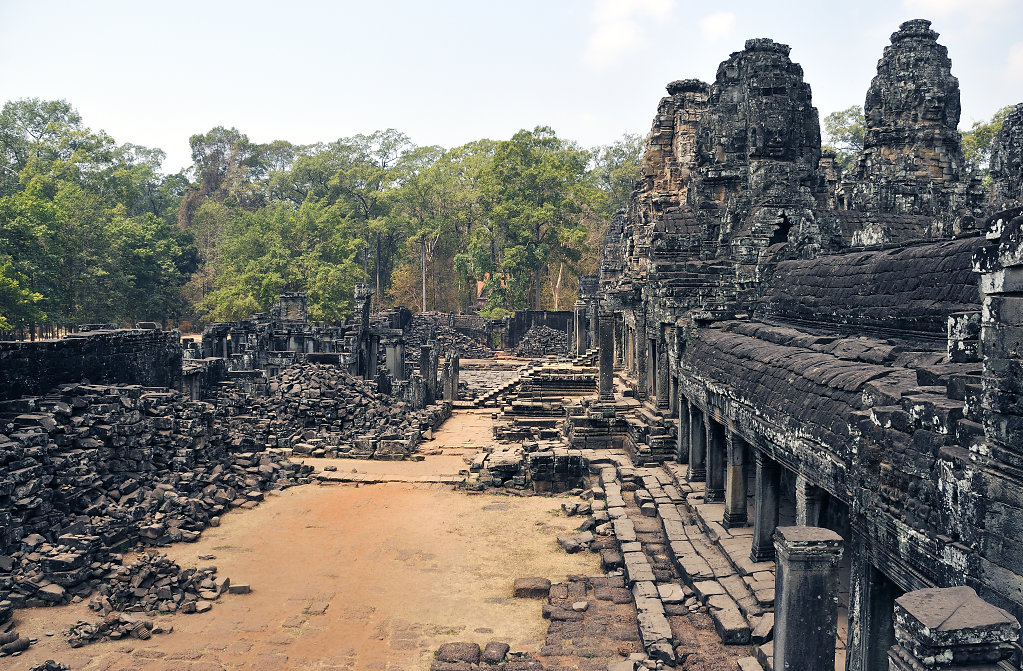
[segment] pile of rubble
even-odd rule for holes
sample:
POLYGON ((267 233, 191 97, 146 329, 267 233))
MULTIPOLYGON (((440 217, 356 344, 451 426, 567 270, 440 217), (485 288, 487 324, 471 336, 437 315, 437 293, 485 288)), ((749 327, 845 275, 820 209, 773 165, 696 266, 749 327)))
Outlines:
POLYGON ((450 414, 450 404, 437 404, 415 411, 410 404, 378 392, 375 384, 351 375, 337 366, 314 364, 297 364, 284 370, 269 382, 267 398, 255 398, 236 388, 222 387, 218 399, 218 411, 232 435, 243 436, 254 442, 292 450, 296 454, 316 456, 391 459, 407 458, 415 450, 426 432, 430 431, 450 414))
POLYGON ((53 660, 48 660, 32 667, 29 671, 70 671, 71 667, 69 665, 58 663, 53 660))
POLYGON ((138 617, 116 612, 110 612, 101 620, 91 623, 84 621, 79 621, 64 632, 69 644, 73 648, 79 648, 86 644, 109 638, 110 639, 134 638, 141 640, 148 640, 154 634, 169 632, 170 630, 157 626, 153 620, 148 618, 138 617))
POLYGON ((197 540, 203 528, 219 524, 219 516, 234 507, 254 507, 267 491, 307 482, 311 467, 295 464, 247 437, 230 438, 214 420, 214 408, 207 403, 190 401, 176 392, 133 385, 62 385, 45 397, 18 399, 0 403, 0 529, 0 619, 9 608, 66 603, 90 594, 113 564, 113 552, 140 544, 155 545, 197 540))
POLYGON ((96 595, 89 600, 89 608, 105 616, 115 612, 138 612, 147 614, 180 612, 184 613, 205 612, 211 608, 212 603, 231 588, 230 578, 218 579, 216 566, 183 569, 165 555, 145 553, 129 564, 115 568, 106 575, 96 595))
POLYGON ((517 356, 527 357, 532 356, 565 355, 569 354, 569 338, 567 333, 544 325, 538 325, 530 328, 523 336, 515 352, 517 356))
POLYGON ((491 358, 495 356, 494 350, 482 343, 442 322, 436 314, 416 314, 405 333, 406 351, 406 360, 415 363, 419 360, 421 346, 427 344, 432 340, 435 342, 438 353, 442 356, 454 349, 462 359, 472 359, 491 358))

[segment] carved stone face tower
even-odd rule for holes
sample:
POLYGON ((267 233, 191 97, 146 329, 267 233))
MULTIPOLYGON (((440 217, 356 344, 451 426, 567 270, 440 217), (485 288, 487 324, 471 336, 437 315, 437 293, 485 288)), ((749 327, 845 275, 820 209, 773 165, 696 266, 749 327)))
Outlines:
POLYGON ((864 148, 857 165, 857 185, 853 199, 853 209, 888 214, 939 216, 960 210, 968 205, 967 191, 970 179, 966 169, 957 128, 960 117, 960 94, 958 80, 951 73, 951 64, 946 47, 937 42, 938 33, 930 29, 930 20, 917 19, 906 22, 894 33, 878 64, 878 71, 867 93, 864 109, 866 124, 864 148))
POLYGON ((818 113, 812 104, 810 86, 804 82, 802 68, 789 59, 789 47, 769 39, 748 39, 743 51, 734 53, 720 65, 708 101, 708 109, 699 125, 696 145, 697 165, 687 199, 695 211, 708 214, 708 237, 718 239, 718 256, 729 257, 741 263, 756 263, 761 250, 775 242, 797 242, 802 246, 817 247, 819 234, 813 213, 816 204, 815 190, 822 182, 817 171, 821 152, 818 113))
POLYGON ((1003 122, 1002 128, 993 140, 990 167, 992 180, 990 199, 991 207, 996 210, 1023 206, 1023 103, 1015 106, 1003 122))

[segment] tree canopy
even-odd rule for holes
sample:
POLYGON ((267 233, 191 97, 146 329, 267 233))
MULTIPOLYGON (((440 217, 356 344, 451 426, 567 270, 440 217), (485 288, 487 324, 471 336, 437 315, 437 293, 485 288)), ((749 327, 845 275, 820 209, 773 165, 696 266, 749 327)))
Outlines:
POLYGON ((610 145, 587 150, 544 127, 520 131, 507 140, 479 140, 451 149, 416 145, 399 130, 387 129, 311 145, 296 145, 281 139, 260 145, 237 129, 221 126, 190 136, 193 165, 182 174, 161 174, 162 151, 117 142, 101 131, 92 131, 68 102, 27 99, 8 102, 0 113, 0 331, 44 322, 70 328, 79 323, 157 321, 184 324, 237 319, 268 310, 282 291, 308 292, 311 319, 338 320, 350 310, 354 284, 369 283, 377 306, 404 304, 417 309, 460 311, 477 307, 479 285, 486 287, 486 315, 523 308, 560 308, 573 302, 579 275, 595 271, 606 225, 617 208, 624 206, 638 176, 643 139, 631 134, 610 145))

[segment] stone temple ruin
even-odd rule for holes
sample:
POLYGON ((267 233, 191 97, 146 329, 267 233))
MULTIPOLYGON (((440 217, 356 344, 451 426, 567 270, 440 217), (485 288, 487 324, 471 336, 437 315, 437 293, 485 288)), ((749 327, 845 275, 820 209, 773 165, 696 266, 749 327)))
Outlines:
MULTIPOLYGON (((462 486, 477 490, 581 493, 582 501, 561 508, 586 520, 578 535, 557 537, 566 552, 598 551, 604 573, 553 585, 543 579, 516 581, 516 596, 543 598, 549 636, 535 659, 508 662, 508 646, 445 645, 433 669, 509 668, 698 668, 675 620, 693 613, 707 617, 740 670, 1020 669, 1019 619, 1023 618, 1023 351, 1023 104, 1017 105, 993 143, 989 191, 966 167, 959 139, 959 91, 947 52, 926 20, 914 20, 894 32, 865 98, 865 147, 849 175, 823 150, 809 85, 784 44, 754 38, 720 65, 714 82, 674 80, 658 105, 636 189, 609 229, 599 275, 583 277, 572 312, 522 312, 498 324, 463 315, 413 315, 403 307, 371 315, 369 290, 356 288, 354 319, 340 325, 310 324, 302 294, 285 294, 270 313, 210 326, 193 342, 152 328, 89 331, 57 341, 0 344, 0 626, 16 608, 85 599, 109 617, 111 581, 138 581, 133 608, 192 612, 230 587, 211 572, 197 585, 189 572, 161 558, 121 567, 114 554, 122 549, 194 540, 228 510, 254 507, 267 491, 331 477, 289 457, 423 459, 418 449, 453 411, 492 407, 499 447, 478 453, 462 486), (591 642, 603 636, 642 649, 629 657, 591 642)), ((109 625, 124 635, 155 633, 152 626, 123 615, 109 625)), ((103 626, 82 625, 76 641, 105 636, 103 626)))

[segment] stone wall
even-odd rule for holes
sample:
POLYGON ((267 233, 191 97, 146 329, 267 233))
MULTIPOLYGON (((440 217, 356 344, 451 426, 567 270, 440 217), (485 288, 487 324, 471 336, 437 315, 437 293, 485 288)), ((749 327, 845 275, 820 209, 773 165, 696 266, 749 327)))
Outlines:
POLYGON ((171 332, 129 329, 72 334, 60 339, 35 341, 0 341, 0 400, 44 393, 59 383, 88 380, 93 383, 123 383, 177 388, 181 377, 182 354, 178 336, 171 332))

